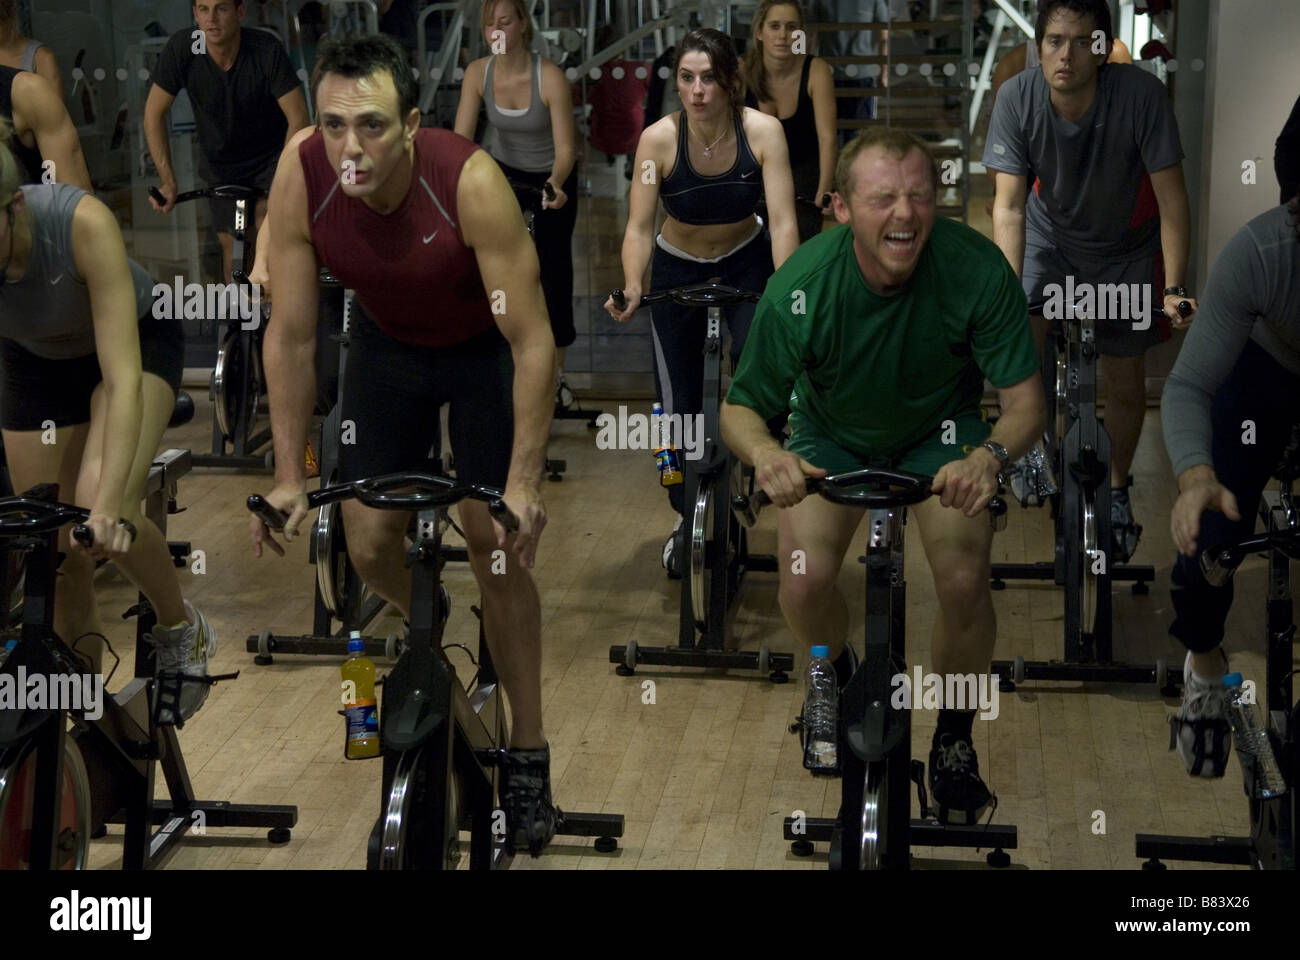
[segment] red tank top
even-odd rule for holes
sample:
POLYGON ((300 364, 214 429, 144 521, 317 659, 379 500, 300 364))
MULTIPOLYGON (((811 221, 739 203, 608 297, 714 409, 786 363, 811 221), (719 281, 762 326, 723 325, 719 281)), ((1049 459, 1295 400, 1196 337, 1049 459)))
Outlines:
POLYGON ((306 181, 311 239, 319 262, 347 289, 353 290, 367 313, 382 331, 400 342, 421 346, 442 347, 458 344, 492 327, 495 323, 474 252, 461 239, 456 191, 462 167, 479 146, 450 131, 421 128, 415 135, 415 165, 409 190, 399 206, 388 214, 378 214, 361 200, 345 196, 327 157, 320 130, 301 143, 299 153, 306 181))

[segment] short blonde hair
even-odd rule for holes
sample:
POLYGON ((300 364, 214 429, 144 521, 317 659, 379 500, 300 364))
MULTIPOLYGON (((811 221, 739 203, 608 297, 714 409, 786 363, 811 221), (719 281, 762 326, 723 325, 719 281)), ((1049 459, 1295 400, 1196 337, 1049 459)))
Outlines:
POLYGON ((842 150, 836 163, 835 188, 845 198, 850 196, 854 185, 851 181, 853 165, 860 153, 874 147, 879 147, 899 159, 906 157, 913 150, 920 150, 929 162, 932 176, 932 186, 937 190, 939 179, 938 163, 928 144, 905 130, 887 127, 871 127, 861 131, 842 150))

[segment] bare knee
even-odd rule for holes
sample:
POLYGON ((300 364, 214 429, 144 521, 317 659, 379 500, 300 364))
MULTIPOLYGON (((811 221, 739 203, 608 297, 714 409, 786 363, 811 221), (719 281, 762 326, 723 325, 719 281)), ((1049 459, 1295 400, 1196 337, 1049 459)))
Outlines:
POLYGON ((829 557, 806 555, 804 551, 795 550, 792 554, 789 565, 783 568, 780 575, 779 599, 782 610, 805 611, 814 610, 824 606, 833 591, 838 572, 832 565, 829 557))
POLYGON ((403 547, 400 534, 396 534, 384 526, 355 522, 346 530, 348 558, 363 580, 378 580, 378 572, 391 563, 394 556, 399 555, 403 547))
POLYGON ((978 611, 991 601, 989 578, 990 571, 988 563, 982 557, 952 553, 935 559, 933 566, 936 592, 945 617, 954 623, 963 624, 973 621, 978 611))

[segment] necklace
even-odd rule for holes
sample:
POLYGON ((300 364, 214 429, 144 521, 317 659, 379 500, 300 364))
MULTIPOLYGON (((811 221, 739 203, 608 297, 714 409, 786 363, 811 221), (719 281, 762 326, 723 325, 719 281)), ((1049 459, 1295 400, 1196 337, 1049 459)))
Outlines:
POLYGON ((695 133, 697 139, 703 146, 703 154, 706 159, 712 159, 712 148, 718 144, 721 140, 725 138, 731 127, 726 127, 721 135, 710 144, 705 145, 702 137, 695 133))

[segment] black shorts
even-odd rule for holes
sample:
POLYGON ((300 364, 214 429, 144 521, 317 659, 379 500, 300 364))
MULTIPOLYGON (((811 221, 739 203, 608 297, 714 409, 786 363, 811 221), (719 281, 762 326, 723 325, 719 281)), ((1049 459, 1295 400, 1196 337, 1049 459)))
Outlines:
MULTIPOLYGON (((209 197, 209 202, 214 228, 217 232, 233 236, 236 200, 232 198, 209 197)), ((264 198, 268 196, 277 165, 273 163, 249 182, 243 185, 256 188, 264 198)), ((251 235, 255 227, 255 201, 246 204, 246 234, 251 235)), ((212 187, 226 185, 226 182, 208 182, 207 186, 212 187)))
MULTIPOLYGON (((37 356, 11 339, 2 339, 0 343, 0 366, 3 370, 2 410, 0 424, 5 430, 18 431, 42 430, 46 421, 53 421, 57 428, 89 422, 93 391, 103 378, 96 353, 74 358, 53 360, 37 356)), ((142 371, 160 376, 175 392, 180 388, 184 364, 184 333, 180 319, 153 317, 151 308, 139 321, 142 371)))
POLYGON ((402 343, 386 335, 358 308, 354 317, 344 377, 341 422, 352 421, 354 443, 340 443, 338 483, 424 467, 440 432, 440 406, 450 403, 449 438, 458 480, 503 488, 508 475, 513 441, 513 359, 507 342, 495 327, 456 346, 433 348, 402 343))

